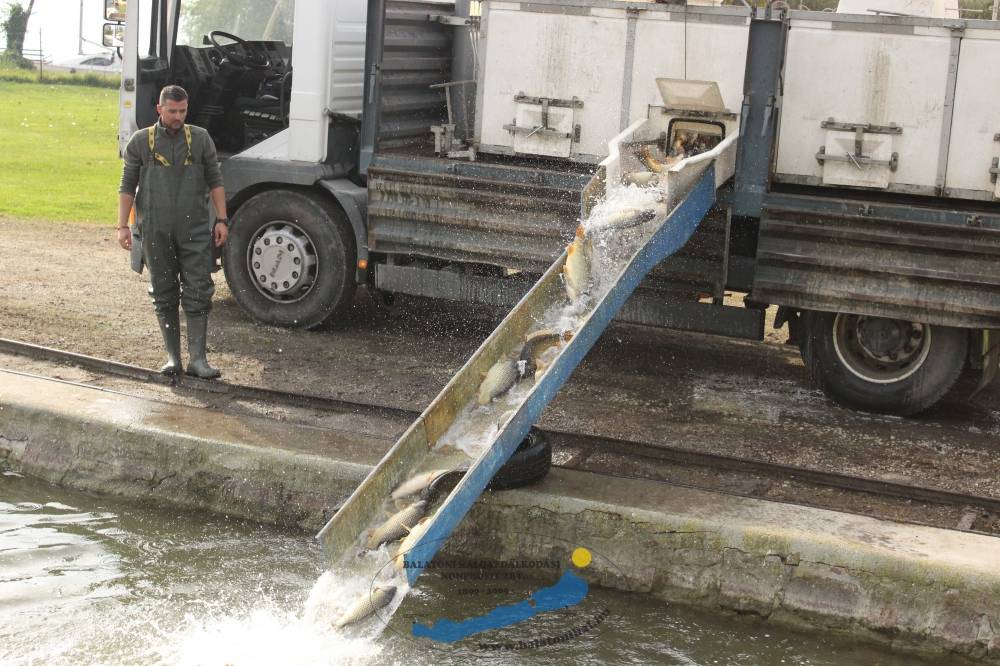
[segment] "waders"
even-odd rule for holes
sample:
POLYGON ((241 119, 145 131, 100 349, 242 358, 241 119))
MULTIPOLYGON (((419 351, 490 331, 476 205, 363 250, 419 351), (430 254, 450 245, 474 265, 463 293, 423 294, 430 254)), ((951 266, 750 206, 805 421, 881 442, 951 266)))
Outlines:
POLYGON ((214 289, 211 274, 214 262, 211 224, 208 213, 208 192, 203 165, 193 162, 191 148, 191 128, 187 125, 174 137, 158 131, 156 124, 148 129, 148 143, 153 159, 141 167, 139 191, 136 198, 136 208, 143 259, 150 272, 153 302, 168 358, 161 370, 164 374, 177 374, 181 369, 180 351, 179 306, 183 307, 187 319, 189 360, 186 373, 203 378, 216 378, 222 373, 209 365, 206 358, 207 321, 214 289), (187 154, 183 162, 171 163, 156 147, 182 138, 186 142, 187 154))

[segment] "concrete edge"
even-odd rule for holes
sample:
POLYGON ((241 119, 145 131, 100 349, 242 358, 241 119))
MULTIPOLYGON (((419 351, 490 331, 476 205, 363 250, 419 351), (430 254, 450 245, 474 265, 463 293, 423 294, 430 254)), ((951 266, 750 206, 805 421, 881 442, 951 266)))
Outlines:
MULTIPOLYGON (((532 488, 493 494, 478 502, 444 551, 448 555, 491 560, 513 558, 566 559, 574 545, 585 545, 599 555, 591 569, 598 585, 649 594, 664 600, 760 616, 790 626, 863 636, 901 650, 955 654, 1000 663, 1000 543, 989 537, 898 524, 828 511, 727 496, 640 480, 627 480, 555 469, 546 481, 532 488)), ((336 458, 336 446, 326 456, 282 448, 279 443, 253 446, 132 422, 124 426, 101 410, 81 411, 94 389, 60 384, 78 403, 63 410, 51 399, 0 391, 0 464, 32 477, 71 488, 208 511, 316 531, 370 470, 370 465, 336 458)), ((191 418, 211 419, 219 413, 183 407, 191 418)), ((288 437, 296 437, 296 427, 288 425, 288 437)), ((381 453, 372 451, 372 465, 381 453)))

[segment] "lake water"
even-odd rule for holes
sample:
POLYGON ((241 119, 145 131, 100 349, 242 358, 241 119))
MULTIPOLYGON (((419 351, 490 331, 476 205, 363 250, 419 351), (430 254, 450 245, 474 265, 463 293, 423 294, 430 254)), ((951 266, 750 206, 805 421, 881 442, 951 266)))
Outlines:
POLYGON ((843 639, 781 630, 758 619, 716 615, 650 600, 642 596, 591 589, 586 603, 601 614, 573 616, 561 610, 520 631, 519 636, 551 635, 551 625, 579 626, 578 634, 550 646, 483 653, 474 639, 456 646, 411 637, 411 622, 437 617, 463 618, 483 613, 490 592, 497 592, 496 603, 524 598, 542 583, 529 581, 503 582, 503 591, 483 588, 475 595, 442 574, 423 576, 378 639, 335 631, 323 611, 326 596, 339 594, 335 578, 323 577, 322 554, 311 536, 198 513, 162 510, 118 499, 64 490, 7 472, 0 479, 0 664, 7 666, 82 664, 287 665, 304 664, 397 664, 409 666, 463 664, 474 658, 501 665, 543 660, 552 664, 602 664, 607 663, 821 665, 874 664, 915 664, 913 659, 843 639))

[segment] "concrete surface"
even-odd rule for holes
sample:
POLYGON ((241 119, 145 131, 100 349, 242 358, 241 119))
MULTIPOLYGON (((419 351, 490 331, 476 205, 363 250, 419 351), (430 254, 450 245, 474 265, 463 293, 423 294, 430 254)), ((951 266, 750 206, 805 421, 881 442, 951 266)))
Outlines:
MULTIPOLYGON (((899 524, 825 510, 716 494, 654 482, 555 469, 545 482, 532 488, 493 494, 477 504, 445 551, 451 555, 481 558, 565 558, 573 545, 584 545, 598 553, 592 574, 598 584, 706 607, 760 615, 781 623, 861 635, 906 650, 964 655, 1000 663, 1000 540, 979 535, 899 524)), ((0 463, 24 474, 69 487, 252 518, 262 522, 318 529, 392 443, 383 438, 292 424, 143 399, 61 381, 0 370, 0 463)))

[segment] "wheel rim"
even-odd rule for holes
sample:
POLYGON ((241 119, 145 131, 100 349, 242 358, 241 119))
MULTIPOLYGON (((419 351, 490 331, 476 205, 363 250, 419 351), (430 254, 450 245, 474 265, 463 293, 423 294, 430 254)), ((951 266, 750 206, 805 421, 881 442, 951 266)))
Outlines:
POLYGON ((909 377, 920 369, 928 356, 931 344, 931 329, 930 325, 902 320, 838 313, 833 321, 833 340, 836 353, 843 366, 856 376, 868 382, 886 384, 901 381, 909 377))
POLYGON ((306 297, 314 286, 320 265, 313 240, 298 225, 287 221, 272 221, 262 226, 255 234, 249 244, 247 254, 247 269, 257 290, 265 297, 275 302, 287 304, 298 301, 306 297))

